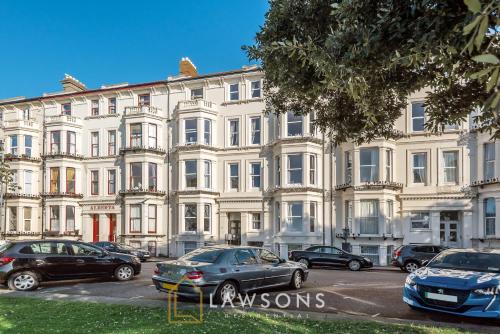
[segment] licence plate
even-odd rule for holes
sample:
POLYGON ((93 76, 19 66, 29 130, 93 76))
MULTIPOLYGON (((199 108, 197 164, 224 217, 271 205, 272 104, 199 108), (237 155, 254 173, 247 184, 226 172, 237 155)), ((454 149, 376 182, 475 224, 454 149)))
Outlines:
POLYGON ((442 301, 451 302, 457 303, 458 299, 457 296, 451 295, 438 294, 436 293, 426 292, 425 294, 426 298, 436 300, 442 301))
POLYGON ((166 283, 162 283, 162 287, 169 290, 174 290, 176 286, 175 284, 166 283))

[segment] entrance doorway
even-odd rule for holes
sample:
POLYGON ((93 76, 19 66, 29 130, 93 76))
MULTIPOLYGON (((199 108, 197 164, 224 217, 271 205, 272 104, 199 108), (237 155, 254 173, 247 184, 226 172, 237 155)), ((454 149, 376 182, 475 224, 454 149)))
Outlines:
POLYGON ((228 225, 228 232, 229 232, 226 238, 228 244, 233 245, 241 245, 241 214, 239 213, 229 213, 228 216, 229 220, 228 225))
POLYGON ((440 241, 441 245, 448 247, 461 247, 461 230, 460 211, 444 211, 440 213, 440 241))
POLYGON ((97 214, 95 214, 91 217, 93 217, 93 242, 98 242, 99 240, 99 215, 97 214))
POLYGON ((116 240, 116 214, 110 214, 108 215, 109 219, 109 232, 108 241, 113 242, 117 241, 116 240))

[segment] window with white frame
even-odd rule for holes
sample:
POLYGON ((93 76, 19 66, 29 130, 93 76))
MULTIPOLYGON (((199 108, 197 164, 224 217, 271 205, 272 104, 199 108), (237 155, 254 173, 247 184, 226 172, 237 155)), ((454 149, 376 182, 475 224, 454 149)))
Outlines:
POLYGON ((212 121, 209 119, 204 119, 204 144, 210 146, 212 141, 211 140, 212 125, 212 121))
POLYGON ((204 204, 204 232, 210 232, 211 230, 211 205, 209 204, 204 204))
POLYGON ((309 157, 309 182, 311 185, 315 185, 316 183, 316 155, 312 154, 309 157))
POLYGON ((134 205, 130 205, 130 222, 129 226, 131 234, 132 233, 140 233, 142 229, 141 230, 142 213, 142 209, 141 204, 132 204, 134 205))
POLYGON ((116 192, 116 171, 115 169, 112 169, 108 170, 108 187, 107 185, 108 190, 108 194, 115 194, 116 192))
POLYGON ((157 148, 157 125, 155 124, 149 123, 148 126, 148 146, 151 148, 157 148))
POLYGON ((425 184, 427 179, 427 175, 426 171, 427 167, 427 155, 424 151, 420 153, 416 153, 412 154, 412 167, 413 183, 421 183, 425 184))
POLYGON ((423 229, 427 230, 430 229, 430 216, 429 212, 425 211, 419 211, 415 212, 410 213, 410 226, 412 230, 419 230, 423 229))
POLYGON ((32 188, 33 176, 33 171, 29 170, 24 170, 24 188, 23 190, 25 194, 32 194, 33 190, 32 188))
POLYGON ((33 143, 32 142, 33 137, 30 135, 25 135, 24 138, 24 146, 25 146, 24 150, 24 154, 29 157, 33 156, 32 155, 32 147, 33 143))
POLYGON ((108 155, 113 156, 111 155, 116 155, 116 130, 109 130, 108 133, 108 155))
POLYGON ((360 150, 360 182, 375 182, 379 180, 379 167, 378 169, 379 161, 379 156, 378 152, 379 152, 378 148, 365 148, 360 150))
POLYGON ((94 116, 99 115, 99 100, 96 99, 91 101, 91 115, 94 116))
POLYGON ((61 113, 62 115, 66 115, 71 116, 72 112, 72 108, 71 103, 65 103, 61 105, 61 113))
POLYGON ((142 163, 140 162, 132 162, 134 163, 130 163, 130 189, 141 189, 142 187, 142 163))
POLYGON ((13 206, 9 207, 8 206, 9 216, 9 231, 17 231, 17 207, 13 206))
POLYGON ((379 228, 379 204, 378 200, 360 200, 360 219, 359 217, 360 224, 360 234, 378 234, 379 228))
POLYGON ((66 192, 69 193, 73 194, 76 193, 76 173, 75 168, 71 167, 66 167, 66 192))
POLYGON ((209 160, 205 160, 204 163, 204 187, 207 189, 211 189, 212 181, 211 179, 212 175, 212 162, 209 160))
POLYGON ((185 173, 186 187, 189 188, 196 188, 197 186, 197 161, 195 160, 186 160, 185 163, 185 173))
POLYGON ((279 156, 276 156, 275 160, 276 166, 276 177, 275 184, 276 186, 280 186, 281 184, 281 160, 279 156))
POLYGON ((385 177, 387 182, 391 182, 393 178, 393 151, 392 149, 388 149, 387 151, 386 149, 386 159, 385 164, 386 168, 386 173, 385 177))
POLYGON ((157 229, 157 205, 151 204, 149 204, 148 207, 148 233, 156 233, 157 229))
POLYGON ((458 152, 456 151, 448 151, 443 153, 444 182, 446 183, 450 183, 457 184, 458 182, 458 152))
POLYGON ((61 135, 60 131, 51 131, 50 135, 51 141, 51 153, 54 154, 59 154, 61 151, 61 135))
POLYGON ((344 227, 346 227, 350 230, 352 230, 353 212, 353 202, 349 200, 346 200, 344 204, 344 227))
POLYGON ((250 118, 251 124, 251 144, 254 145, 260 145, 261 143, 261 117, 252 117, 250 118))
POLYGON ((67 131, 67 153, 70 154, 76 154, 76 133, 72 131, 67 131))
POLYGON ((196 89, 191 89, 191 100, 203 99, 203 88, 194 88, 196 89))
POLYGON ((495 177, 495 143, 485 143, 484 146, 484 161, 483 165, 484 171, 484 180, 490 179, 495 177))
POLYGON ((237 163, 230 163, 229 166, 229 172, 230 177, 229 181, 230 185, 230 189, 239 189, 239 164, 237 163))
POLYGON ((379 246, 377 245, 360 245, 360 250, 361 256, 369 258, 372 262, 373 264, 378 265, 379 263, 379 246))
POLYGON ((260 230, 261 228, 261 214, 259 213, 251 213, 251 219, 252 229, 255 230, 260 230))
POLYGON ((75 231, 75 206, 67 206, 65 207, 66 215, 66 231, 71 232, 75 231))
POLYGON ((18 136, 16 135, 10 135, 10 153, 15 156, 19 155, 18 154, 18 136))
POLYGON ((314 135, 316 131, 316 113, 313 111, 312 110, 309 114, 309 133, 312 135, 314 135))
POLYGON ((197 143, 197 121, 196 117, 191 119, 185 119, 185 140, 186 144, 193 144, 197 143))
POLYGON ((140 123, 133 123, 135 124, 130 124, 130 143, 131 147, 142 147, 142 124, 140 123))
POLYGON ((233 84, 230 84, 229 87, 229 99, 230 101, 234 101, 239 100, 239 84, 237 83, 233 84))
POLYGON ((488 236, 494 236, 496 233, 496 227, 495 229, 496 221, 496 203, 495 198, 485 198, 484 201, 484 213, 485 235, 488 236))
POLYGON ((310 202, 310 208, 309 212, 310 222, 310 227, 309 232, 315 232, 315 228, 317 219, 317 202, 310 202))
POLYGON ((91 132, 91 156, 94 157, 98 156, 99 154, 99 132, 91 132))
POLYGON ((31 231, 32 210, 32 208, 30 207, 24 207, 23 210, 24 227, 24 231, 31 231))
POLYGON ((300 185, 303 183, 302 176, 303 157, 302 154, 291 154, 287 156, 288 167, 287 165, 288 171, 288 184, 293 185, 300 185))
POLYGON ((109 114, 115 114, 116 112, 116 98, 108 98, 108 110, 109 114))
POLYGON ((150 94, 148 93, 144 94, 140 94, 138 97, 138 102, 139 106, 150 106, 151 98, 150 94))
POLYGON ((303 117, 302 115, 298 115, 291 111, 287 111, 287 134, 289 137, 298 136, 302 136, 303 134, 303 117))
POLYGON ((261 96, 261 81, 259 80, 257 81, 252 81, 251 84, 251 98, 260 98, 261 96))
POLYGON ((412 132, 421 132, 425 130, 425 112, 424 103, 422 102, 415 102, 411 104, 411 118, 412 132))
POLYGON ((280 202, 276 201, 275 204, 275 208, 274 212, 276 231, 279 232, 280 232, 281 228, 281 209, 280 202))
POLYGON ((287 227, 288 231, 302 232, 303 214, 303 203, 301 202, 288 202, 287 221, 287 227))
POLYGON ((97 170, 94 170, 90 171, 91 175, 91 195, 98 195, 99 193, 99 171, 97 170))
POLYGON ((22 112, 23 120, 30 120, 31 118, 31 111, 29 107, 25 107, 27 108, 24 108, 22 112))
POLYGON ((185 231, 192 232, 196 232, 197 230, 197 205, 195 204, 185 204, 185 213, 184 217, 185 221, 185 231))
POLYGON ((347 151, 344 154, 344 169, 345 167, 344 174, 344 180, 345 184, 351 184, 352 182, 352 171, 353 165, 352 156, 351 152, 347 151))
POLYGON ((390 234, 393 233, 393 219, 394 205, 394 201, 392 200, 388 200, 386 203, 386 209, 385 218, 386 216, 385 232, 386 234, 390 234))
POLYGON ((239 120, 237 119, 231 119, 233 120, 229 120, 230 136, 230 146, 238 146, 239 144, 239 120))
POLYGON ((60 231, 60 207, 58 206, 51 206, 49 207, 50 217, 50 222, 49 230, 52 231, 56 231, 56 232, 60 231))
POLYGON ((148 165, 148 190, 151 191, 157 191, 158 181, 157 164, 155 163, 149 162, 148 165))
POLYGON ((261 184, 261 163, 259 162, 253 162, 251 163, 250 164, 250 169, 251 187, 254 188, 260 188, 261 184))

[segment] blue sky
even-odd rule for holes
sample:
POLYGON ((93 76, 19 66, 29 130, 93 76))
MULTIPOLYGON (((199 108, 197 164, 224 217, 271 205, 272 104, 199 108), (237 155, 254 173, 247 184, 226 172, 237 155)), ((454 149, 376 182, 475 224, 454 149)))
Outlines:
POLYGON ((96 88, 103 84, 126 82, 134 83, 165 79, 169 75, 177 74, 180 57, 187 56, 192 60, 201 74, 238 68, 250 63, 240 46, 253 43, 255 34, 264 21, 264 15, 268 6, 266 0, 174 0, 141 1, 115 0, 56 1, 0 0, 0 99, 17 96, 31 97, 60 89, 59 81, 65 73, 71 74, 91 88, 96 88))

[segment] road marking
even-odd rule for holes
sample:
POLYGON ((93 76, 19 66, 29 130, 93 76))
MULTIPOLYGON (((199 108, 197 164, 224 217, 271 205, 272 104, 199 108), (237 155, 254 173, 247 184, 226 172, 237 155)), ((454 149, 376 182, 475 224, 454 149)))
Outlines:
POLYGON ((144 296, 135 296, 133 297, 128 298, 130 299, 137 299, 144 298, 144 296))
POLYGON ((373 315, 370 317, 374 318, 380 315, 380 313, 378 313, 373 315))
POLYGON ((373 306, 381 306, 377 304, 372 302, 361 299, 358 298, 345 295, 338 292, 325 289, 325 290, 329 292, 337 295, 342 297, 345 300, 352 300, 361 303, 373 306))

